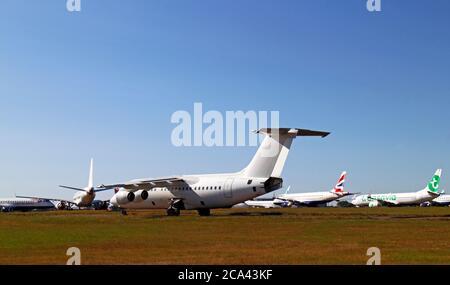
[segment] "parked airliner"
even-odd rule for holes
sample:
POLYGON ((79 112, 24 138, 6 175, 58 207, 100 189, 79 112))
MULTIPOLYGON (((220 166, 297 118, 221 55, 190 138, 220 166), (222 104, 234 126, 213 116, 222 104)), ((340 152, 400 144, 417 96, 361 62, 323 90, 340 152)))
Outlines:
MULTIPOLYGON (((245 201, 242 205, 243 206, 251 207, 256 208, 267 208, 265 209, 272 208, 282 208, 289 207, 293 204, 288 201, 278 199, 275 197, 272 199, 259 199, 259 198, 252 200, 245 201)), ((286 195, 289 191, 291 187, 289 186, 285 193, 286 195)))
POLYGON ((450 206, 450 195, 440 195, 440 196, 431 201, 431 205, 434 206, 450 206))
POLYGON ((25 211, 44 210, 55 209, 55 205, 50 201, 45 199, 41 199, 23 198, 13 197, 15 198, 6 198, 0 199, 0 211, 3 212, 21 211, 25 211))
POLYGON ((404 193, 373 194, 365 195, 360 195, 354 198, 351 202, 355 206, 360 207, 369 206, 367 207, 390 206, 420 205, 422 203, 431 201, 437 198, 441 194, 439 191, 439 186, 441 178, 442 170, 438 169, 432 179, 424 189, 416 192, 404 193))
POLYGON ((299 136, 315 136, 324 137, 328 136, 329 132, 314 131, 294 128, 267 128, 256 131, 256 133, 266 135, 255 155, 247 167, 240 171, 235 173, 192 175, 186 175, 160 178, 138 179, 123 183, 98 186, 104 189, 119 188, 118 192, 111 198, 110 203, 123 209, 167 209, 167 214, 171 216, 180 214, 180 210, 197 210, 200 215, 205 216, 210 215, 210 209, 217 208, 226 208, 281 188, 283 180, 281 176, 293 139, 299 136))
POLYGON ((347 174, 344 170, 340 176, 337 183, 333 189, 329 191, 320 192, 300 193, 290 193, 282 195, 277 197, 278 200, 287 201, 291 203, 292 205, 300 207, 309 207, 324 206, 328 203, 353 194, 348 192, 344 192, 344 185, 347 174))
POLYGON ((63 188, 77 191, 74 195, 72 201, 60 199, 50 198, 33 197, 21 196, 16 196, 21 198, 42 199, 56 201, 57 203, 56 207, 59 209, 65 209, 69 207, 75 206, 79 208, 93 207, 97 209, 107 209, 107 201, 94 200, 97 192, 108 190, 109 189, 95 189, 93 185, 93 173, 94 161, 95 160, 91 159, 89 172, 88 185, 84 188, 80 188, 68 186, 60 185, 59 187, 63 188))

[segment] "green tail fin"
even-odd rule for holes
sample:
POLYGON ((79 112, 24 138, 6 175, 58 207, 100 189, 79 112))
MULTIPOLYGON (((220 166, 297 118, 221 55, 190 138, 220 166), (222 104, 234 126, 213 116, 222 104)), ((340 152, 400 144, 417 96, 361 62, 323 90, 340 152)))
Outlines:
POLYGON ((439 186, 441 178, 442 170, 443 169, 438 169, 432 179, 428 184, 428 191, 431 193, 435 194, 439 194, 439 186))

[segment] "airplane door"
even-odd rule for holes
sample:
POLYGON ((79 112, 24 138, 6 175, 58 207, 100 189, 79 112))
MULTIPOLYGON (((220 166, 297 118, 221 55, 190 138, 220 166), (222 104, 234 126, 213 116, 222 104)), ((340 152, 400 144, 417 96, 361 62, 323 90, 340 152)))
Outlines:
POLYGON ((232 188, 233 180, 235 179, 230 178, 226 180, 224 186, 224 197, 227 198, 232 198, 232 188))

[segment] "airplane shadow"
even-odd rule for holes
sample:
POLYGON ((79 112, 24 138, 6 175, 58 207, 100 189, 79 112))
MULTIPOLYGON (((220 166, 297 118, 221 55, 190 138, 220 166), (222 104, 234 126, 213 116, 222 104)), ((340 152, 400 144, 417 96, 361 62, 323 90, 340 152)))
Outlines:
MULTIPOLYGON (((212 213, 211 216, 205 217, 204 218, 224 217, 237 216, 256 216, 254 217, 261 216, 281 216, 285 214, 281 212, 233 212, 235 213, 222 214, 218 213, 216 214, 212 213)), ((144 218, 149 219, 159 219, 176 218, 180 218, 178 217, 169 217, 166 215, 145 215, 144 218)), ((192 217, 200 217, 196 215, 192 215, 194 216, 189 216, 192 217)), ((181 217, 183 217, 183 214, 181 214, 181 217)))
POLYGON ((232 213, 223 215, 216 215, 219 216, 280 216, 284 214, 281 212, 234 212, 236 213, 232 213))

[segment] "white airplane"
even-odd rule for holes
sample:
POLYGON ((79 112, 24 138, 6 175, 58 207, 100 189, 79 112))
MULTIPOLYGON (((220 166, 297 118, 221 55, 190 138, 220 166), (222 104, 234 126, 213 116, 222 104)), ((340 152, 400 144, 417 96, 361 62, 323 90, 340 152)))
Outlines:
POLYGON ((450 206, 450 195, 446 194, 448 195, 441 195, 438 197, 434 199, 430 202, 428 202, 430 206, 450 206))
POLYGON ((233 173, 176 176, 160 178, 136 179, 124 183, 98 186, 104 189, 119 188, 118 192, 111 198, 110 203, 123 209, 125 214, 125 209, 166 209, 169 216, 180 214, 180 210, 197 210, 200 216, 210 215, 210 209, 219 208, 227 208, 261 195, 280 189, 283 181, 281 175, 293 139, 299 136, 315 136, 326 137, 330 133, 292 128, 265 128, 255 132, 266 136, 248 166, 239 172, 233 173))
POLYGON ((65 209, 68 207, 75 206, 79 208, 93 207, 97 209, 107 209, 107 202, 98 200, 94 200, 97 192, 108 190, 109 189, 95 189, 93 185, 93 165, 94 161, 91 158, 90 165, 90 169, 89 174, 88 183, 87 187, 83 188, 79 188, 68 186, 60 185, 59 187, 63 188, 77 191, 74 195, 72 201, 62 199, 46 198, 38 197, 16 196, 21 198, 36 199, 41 199, 54 201, 58 202, 56 206, 59 209, 65 209))
POLYGON ((320 192, 302 193, 294 193, 281 195, 277 197, 277 200, 286 201, 291 203, 291 205, 303 207, 314 207, 322 205, 326 205, 327 203, 344 197, 349 195, 353 195, 352 193, 344 192, 344 185, 347 173, 344 171, 340 176, 337 183, 333 189, 329 191, 320 192))
MULTIPOLYGON (((248 207, 259 208, 267 208, 265 209, 272 208, 279 208, 290 207, 291 203, 290 202, 285 200, 281 200, 275 197, 272 199, 257 199, 245 201, 243 204, 248 207)), ((286 195, 289 191, 291 187, 289 186, 285 193, 286 195)))
POLYGON ((0 212, 24 211, 42 210, 55 209, 55 205, 48 200, 44 199, 21 198, 16 197, 14 198, 4 198, 0 199, 0 212))
POLYGON ((437 198, 442 193, 439 193, 439 186, 441 178, 442 170, 438 169, 432 179, 424 189, 416 192, 404 193, 375 194, 364 195, 360 195, 354 198, 351 202, 355 206, 360 207, 369 206, 367 207, 390 206, 420 205, 422 203, 431 201, 437 198))

